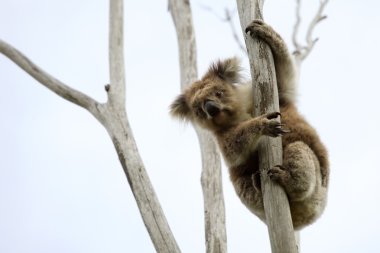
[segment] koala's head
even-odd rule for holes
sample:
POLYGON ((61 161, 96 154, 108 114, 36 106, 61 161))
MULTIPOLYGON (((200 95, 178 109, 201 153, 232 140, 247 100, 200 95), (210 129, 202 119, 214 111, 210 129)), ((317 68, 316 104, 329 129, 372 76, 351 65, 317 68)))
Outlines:
POLYGON ((190 85, 183 93, 179 95, 171 105, 171 113, 174 117, 195 123, 211 130, 219 130, 233 125, 240 121, 242 113, 245 109, 238 95, 238 89, 235 84, 241 82, 241 77, 240 73, 241 69, 239 62, 237 58, 231 58, 223 61, 218 61, 211 65, 207 73, 199 80, 190 85))

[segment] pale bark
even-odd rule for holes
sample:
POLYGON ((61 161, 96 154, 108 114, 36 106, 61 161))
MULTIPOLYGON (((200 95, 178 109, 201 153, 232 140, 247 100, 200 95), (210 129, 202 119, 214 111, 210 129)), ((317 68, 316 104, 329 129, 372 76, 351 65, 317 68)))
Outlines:
MULTIPOLYGON (((267 170, 275 165, 282 164, 282 147, 280 138, 273 138, 265 137, 259 146, 260 165, 262 188, 266 218, 271 243, 272 253, 293 253, 297 252, 294 233, 288 201, 286 194, 282 187, 272 182, 267 175, 267 170)), ((279 111, 278 95, 273 58, 269 47, 261 41, 245 34, 245 29, 253 19, 262 19, 262 11, 263 1, 255 0, 237 0, 238 9, 241 26, 243 31, 250 61, 252 79, 254 102, 254 115, 261 115, 268 112, 279 111)))
POLYGON ((206 253, 222 253, 227 252, 227 244, 225 220, 225 210, 222 186, 222 177, 220 159, 219 151, 217 149, 214 140, 211 135, 211 134, 199 128, 196 129, 200 145, 202 158, 202 170, 201 181, 204 199, 204 212, 205 226, 206 248, 206 253))
POLYGON ((42 84, 63 98, 80 106, 86 109, 94 115, 107 130, 113 142, 125 173, 139 208, 141 215, 157 252, 180 252, 176 242, 167 222, 145 169, 137 148, 127 117, 125 109, 125 81, 123 47, 123 0, 110 0, 110 36, 109 41, 110 75, 111 83, 106 89, 108 93, 108 101, 104 104, 100 104, 88 96, 76 90, 69 87, 45 72, 29 60, 20 52, 8 44, 0 40, 0 52, 6 56, 42 84))
MULTIPOLYGON (((220 156, 214 141, 210 133, 198 127, 195 127, 196 132, 199 140, 202 158, 202 170, 201 181, 204 199, 205 228, 206 244, 206 252, 211 253, 222 253, 227 252, 225 222, 225 212, 222 185, 220 156)), ((169 9, 171 13, 176 30, 178 41, 180 63, 181 81, 181 89, 183 90, 197 79, 196 47, 195 36, 193 26, 190 4, 188 0, 169 0, 169 9)))
POLYGON ((111 85, 108 91, 108 103, 117 109, 125 111, 125 98, 126 94, 125 87, 125 77, 124 54, 123 49, 124 45, 123 40, 123 0, 110 0, 110 9, 109 32, 109 63, 110 77, 111 85))

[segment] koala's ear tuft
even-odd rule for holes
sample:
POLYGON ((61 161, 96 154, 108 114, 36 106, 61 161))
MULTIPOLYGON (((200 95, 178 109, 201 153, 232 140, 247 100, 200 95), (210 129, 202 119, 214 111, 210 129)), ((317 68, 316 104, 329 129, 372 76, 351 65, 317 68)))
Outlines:
POLYGON ((241 72, 242 69, 240 65, 240 60, 236 57, 232 57, 234 58, 229 58, 223 61, 219 60, 211 65, 208 71, 203 78, 206 79, 204 78, 215 76, 225 81, 232 83, 237 83, 241 82, 242 79, 241 72))
POLYGON ((173 117, 178 118, 185 121, 190 120, 191 115, 191 111, 189 106, 188 105, 186 98, 184 94, 182 94, 178 96, 170 106, 170 113, 173 117))

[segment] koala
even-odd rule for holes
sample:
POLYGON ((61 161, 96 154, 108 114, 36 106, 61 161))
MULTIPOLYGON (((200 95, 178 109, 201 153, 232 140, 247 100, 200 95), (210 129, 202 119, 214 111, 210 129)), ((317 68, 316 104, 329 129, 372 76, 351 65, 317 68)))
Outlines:
POLYGON ((295 102, 296 78, 296 70, 292 56, 282 38, 268 25, 258 20, 254 20, 247 28, 247 32, 266 42, 270 46, 274 59, 279 95, 280 112, 274 112, 256 117, 253 116, 253 95, 251 82, 242 82, 241 69, 238 59, 232 58, 213 63, 203 77, 192 84, 175 99, 170 108, 171 115, 176 118, 190 122, 208 130, 214 135, 220 150, 229 169, 230 178, 239 197, 248 209, 265 222, 265 214, 261 189, 258 152, 257 147, 263 136, 269 136, 275 138, 282 137, 283 163, 271 168, 267 172, 271 180, 275 181, 283 187, 288 197, 294 229, 298 230, 314 222, 322 213, 326 205, 329 176, 329 164, 327 151, 313 127, 299 114, 295 102), (281 124, 276 120, 281 117, 281 124))

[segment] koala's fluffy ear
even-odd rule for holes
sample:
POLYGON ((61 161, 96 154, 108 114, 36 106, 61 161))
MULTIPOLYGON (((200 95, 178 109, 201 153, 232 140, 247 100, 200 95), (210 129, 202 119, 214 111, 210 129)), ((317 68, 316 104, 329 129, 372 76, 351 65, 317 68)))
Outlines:
POLYGON ((185 121, 190 120, 191 115, 191 111, 189 106, 188 105, 186 98, 184 94, 182 94, 178 96, 170 106, 170 114, 174 117, 178 118, 185 121))
POLYGON ((204 79, 208 77, 212 77, 215 76, 227 82, 233 83, 237 83, 241 82, 242 77, 241 76, 241 71, 240 60, 236 57, 232 57, 234 58, 229 58, 223 61, 218 60, 218 61, 213 63, 210 67, 208 71, 203 78, 204 79))

